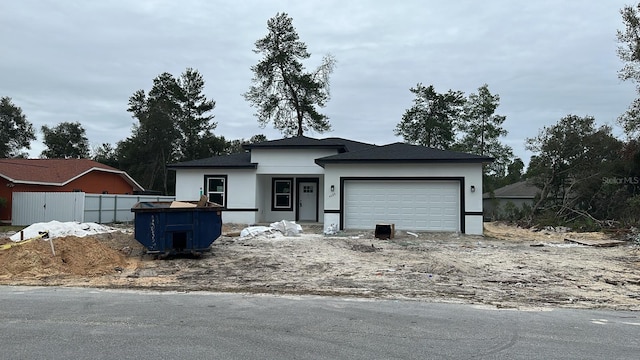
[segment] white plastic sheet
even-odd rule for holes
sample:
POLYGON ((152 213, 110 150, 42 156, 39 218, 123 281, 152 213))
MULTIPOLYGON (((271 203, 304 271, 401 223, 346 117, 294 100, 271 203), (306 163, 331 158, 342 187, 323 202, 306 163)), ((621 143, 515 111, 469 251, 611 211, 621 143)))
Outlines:
MULTIPOLYGON (((48 222, 35 223, 22 230, 22 239, 25 240, 37 237, 42 232, 49 231, 49 238, 53 238, 67 236, 72 236, 83 237, 90 235, 117 231, 117 229, 94 223, 65 222, 53 221, 48 222)), ((10 239, 15 242, 21 241, 21 233, 19 232, 11 236, 10 239)))
POLYGON ((302 227, 294 222, 293 221, 281 220, 282 221, 271 223, 270 227, 277 230, 286 236, 296 236, 302 233, 302 227))
POLYGON ((264 236, 268 237, 287 236, 296 236, 302 233, 302 227, 298 224, 292 221, 283 220, 277 222, 271 223, 269 227, 265 226, 254 226, 248 227, 242 230, 240 234, 241 237, 251 237, 264 236))
POLYGON ((240 234, 241 237, 254 237, 264 235, 271 235, 276 230, 269 227, 263 226, 251 226, 253 227, 248 227, 243 229, 240 234))

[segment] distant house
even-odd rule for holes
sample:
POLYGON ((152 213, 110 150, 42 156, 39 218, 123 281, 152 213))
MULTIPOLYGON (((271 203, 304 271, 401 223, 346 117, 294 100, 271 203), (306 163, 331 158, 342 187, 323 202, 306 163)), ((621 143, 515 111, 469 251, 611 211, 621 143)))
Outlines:
POLYGON ((525 180, 496 189, 492 194, 488 192, 483 194, 483 210, 485 219, 489 220, 499 218, 501 213, 502 213, 509 202, 517 209, 522 209, 524 205, 532 206, 536 195, 540 192, 540 189, 536 186, 525 180))
POLYGON ((340 229, 373 229, 379 223, 393 223, 398 230, 440 231, 482 234, 482 195, 477 189, 482 189, 482 164, 492 162, 492 158, 401 143, 396 143, 380 146, 339 138, 318 139, 300 136, 244 145, 246 152, 167 165, 168 169, 176 172, 176 198, 182 200, 196 200, 202 195, 224 206, 223 221, 249 224, 288 220, 323 223, 326 228, 334 226, 340 229))
POLYGON ((12 196, 14 192, 79 192, 103 194, 132 194, 145 190, 124 171, 87 159, 0 159, 0 197, 6 199, 8 205, 0 209, 0 222, 10 222, 12 211, 12 196))

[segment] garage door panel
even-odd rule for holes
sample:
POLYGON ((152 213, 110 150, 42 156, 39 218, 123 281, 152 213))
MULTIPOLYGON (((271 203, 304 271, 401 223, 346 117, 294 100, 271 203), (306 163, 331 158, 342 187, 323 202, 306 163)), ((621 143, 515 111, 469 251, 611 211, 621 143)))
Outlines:
POLYGON ((459 199, 460 185, 458 181, 434 181, 430 180, 420 181, 406 181, 402 180, 384 181, 348 180, 345 184, 345 195, 344 214, 345 228, 360 229, 373 229, 377 223, 394 223, 397 229, 433 231, 460 231, 460 207, 459 199))

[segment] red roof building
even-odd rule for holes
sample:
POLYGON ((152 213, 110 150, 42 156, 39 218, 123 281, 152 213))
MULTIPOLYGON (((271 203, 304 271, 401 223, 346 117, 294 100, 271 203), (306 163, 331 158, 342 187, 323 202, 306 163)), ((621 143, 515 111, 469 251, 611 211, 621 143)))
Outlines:
POLYGON ((0 159, 0 196, 7 201, 6 207, 0 208, 0 222, 10 221, 11 217, 12 196, 13 192, 74 192, 120 194, 131 194, 145 190, 124 171, 87 159, 0 159))

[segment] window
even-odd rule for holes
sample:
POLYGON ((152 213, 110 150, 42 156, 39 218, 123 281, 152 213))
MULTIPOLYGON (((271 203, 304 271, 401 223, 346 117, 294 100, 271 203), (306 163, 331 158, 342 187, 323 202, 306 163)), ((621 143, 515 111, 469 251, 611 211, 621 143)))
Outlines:
POLYGON ((273 178, 273 187, 272 210, 293 211, 292 187, 293 179, 277 179, 273 178))
POLYGON ((226 196, 226 176, 209 176, 205 178, 206 191, 206 195, 209 201, 219 204, 223 206, 226 206, 225 200, 226 196))

